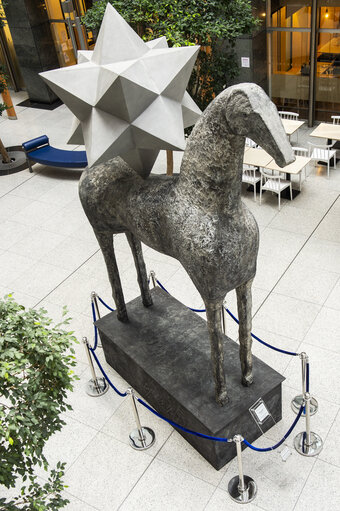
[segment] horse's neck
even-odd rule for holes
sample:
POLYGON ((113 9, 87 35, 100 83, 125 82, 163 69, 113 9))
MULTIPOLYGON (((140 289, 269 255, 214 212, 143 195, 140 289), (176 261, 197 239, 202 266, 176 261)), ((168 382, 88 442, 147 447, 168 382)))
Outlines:
POLYGON ((188 193, 192 199, 206 204, 209 209, 222 209, 230 210, 240 207, 241 180, 244 148, 244 137, 231 133, 227 124, 223 108, 218 107, 205 112, 195 127, 190 137, 183 157, 178 186, 182 193, 188 193))

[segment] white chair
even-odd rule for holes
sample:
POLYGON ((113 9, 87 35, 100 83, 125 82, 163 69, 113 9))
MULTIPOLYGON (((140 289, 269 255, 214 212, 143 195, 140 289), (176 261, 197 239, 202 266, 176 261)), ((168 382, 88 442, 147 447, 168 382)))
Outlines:
MULTIPOLYGON (((295 155, 306 157, 308 157, 308 149, 300 147, 294 146, 292 146, 293 151, 295 155)), ((301 192, 301 185, 302 169, 301 172, 299 174, 299 189, 301 192)), ((305 176, 305 181, 307 178, 306 165, 303 170, 304 170, 305 176)))
POLYGON ((327 162, 327 178, 329 178, 330 161, 333 157, 334 165, 334 169, 336 169, 336 150, 332 149, 332 144, 326 145, 318 145, 308 142, 309 148, 309 157, 317 161, 327 162))
POLYGON ((258 146, 254 141, 247 137, 246 136, 245 142, 245 146, 253 148, 256 148, 258 146))
POLYGON ((254 199, 256 203, 256 184, 261 181, 261 176, 260 172, 258 172, 256 167, 254 166, 244 164, 243 167, 242 182, 253 186, 254 188, 254 199))
MULTIPOLYGON (((331 116, 333 123, 333 125, 339 125, 340 123, 340 115, 333 115, 331 116)), ((340 149, 340 142, 339 140, 337 141, 333 141, 333 146, 332 144, 333 149, 337 150, 338 152, 340 149)))
POLYGON ((294 112, 284 111, 278 111, 279 114, 282 119, 294 120, 298 120, 299 116, 299 114, 294 112))
POLYGON ((281 192, 287 188, 290 188, 290 200, 292 200, 292 185, 291 181, 289 181, 283 178, 280 172, 277 174, 271 174, 270 171, 262 168, 260 168, 261 175, 260 194, 260 206, 262 199, 262 190, 269 191, 278 195, 278 205, 279 211, 281 206, 281 192))

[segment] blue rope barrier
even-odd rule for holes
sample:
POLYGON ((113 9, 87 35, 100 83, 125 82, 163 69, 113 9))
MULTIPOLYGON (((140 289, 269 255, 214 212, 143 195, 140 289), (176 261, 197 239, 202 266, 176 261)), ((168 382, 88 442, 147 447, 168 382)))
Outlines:
POLYGON ((97 295, 98 300, 109 310, 112 312, 116 309, 114 309, 112 308, 104 302, 104 300, 97 295))
MULTIPOLYGON (((94 323, 94 343, 93 350, 96 350, 98 343, 98 334, 96 325, 94 323)), ((91 301, 92 314, 93 318, 93 323, 97 322, 96 321, 96 316, 95 309, 93 301, 91 301)))
POLYGON ((156 416, 165 421, 174 427, 175 427, 185 432, 193 435, 196 436, 207 439, 220 442, 228 442, 232 441, 225 437, 216 437, 196 432, 185 427, 181 426, 175 422, 165 417, 156 411, 140 398, 137 398, 138 402, 141 404, 156 416))
MULTIPOLYGON (((171 295, 170 294, 166 288, 162 285, 158 279, 156 279, 156 281, 160 288, 161 287, 167 294, 171 295)), ((206 309, 196 309, 188 307, 191 311, 195 312, 199 312, 201 313, 206 312, 206 309)))
POLYGON ((110 380, 99 361, 93 348, 89 347, 90 350, 98 366, 104 377, 108 383, 111 387, 119 396, 124 397, 128 394, 125 391, 124 393, 120 392, 110 380))
MULTIPOLYGON (((275 347, 264 341, 257 336, 255 334, 251 333, 251 336, 256 340, 262 344, 270 348, 275 351, 293 356, 299 356, 299 354, 295 352, 292 352, 280 349, 280 348, 275 347)), ((228 310, 230 309, 225 308, 226 311, 233 320, 238 324, 239 324, 239 320, 228 310)))
POLYGON ((304 409, 304 402, 301 406, 299 411, 293 423, 287 432, 279 442, 273 446, 265 448, 259 448, 254 446, 245 439, 243 441, 249 448, 255 451, 262 452, 267 452, 273 450, 274 450, 280 446, 286 440, 293 430, 294 429, 302 414, 304 409))
MULTIPOLYGON (((292 352, 275 347, 264 341, 257 336, 251 332, 251 336, 256 340, 262 344, 270 348, 275 351, 285 354, 293 356, 299 356, 299 354, 295 352, 292 352)), ((238 324, 239 324, 239 320, 231 313, 229 309, 225 307, 226 312, 227 312, 232 319, 238 324)), ((167 290, 160 282, 157 278, 156 280, 157 284, 168 294, 170 294, 167 290)), ((188 307, 191 310, 195 312, 206 312, 206 309, 195 309, 188 307)))

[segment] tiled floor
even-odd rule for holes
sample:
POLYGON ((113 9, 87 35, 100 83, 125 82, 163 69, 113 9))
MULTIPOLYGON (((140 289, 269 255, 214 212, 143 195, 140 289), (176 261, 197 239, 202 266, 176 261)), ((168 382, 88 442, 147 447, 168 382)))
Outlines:
MULTIPOLYGON (((340 509, 339 479, 340 475, 339 435, 340 415, 339 378, 340 358, 340 169, 332 170, 328 181, 324 168, 311 166, 301 193, 292 203, 284 200, 282 210, 278 212, 276 196, 265 194, 262 206, 254 202, 252 194, 243 189, 243 199, 257 219, 261 233, 258 269, 253 292, 253 331, 268 342, 288 350, 307 351, 311 364, 311 389, 319 402, 319 413, 311 419, 313 428, 325 441, 324 449, 317 458, 305 458, 296 453, 292 446, 294 435, 287 440, 292 455, 283 463, 278 451, 268 453, 244 452, 244 470, 258 483, 258 496, 246 509, 274 511, 340 509)), ((45 451, 53 466, 59 459, 67 462, 66 479, 69 511, 195 510, 218 511, 240 509, 227 495, 228 480, 238 471, 234 460, 218 473, 169 426, 141 410, 142 421, 156 430, 156 444, 150 451, 136 452, 129 448, 127 434, 133 425, 128 403, 110 392, 96 400, 85 395, 84 386, 90 375, 81 343, 76 348, 80 379, 70 397, 74 412, 65 414, 67 426, 50 440, 45 451)), ((26 171, 0 178, 0 294, 14 291, 16 300, 27 306, 45 306, 56 321, 60 318, 62 305, 68 306, 77 337, 87 336, 92 339, 92 329, 89 297, 93 289, 111 304, 110 291, 101 253, 78 199, 77 190, 80 172, 56 169, 35 165, 33 175, 26 171)), ((63 105, 53 112, 17 107, 18 121, 0 120, 0 135, 5 145, 18 145, 28 139, 46 133, 56 147, 65 147, 71 115, 63 105)), ((267 446, 280 439, 294 419, 289 400, 300 390, 300 360, 281 355, 255 343, 253 352, 287 377, 283 387, 283 420, 256 443, 261 446, 267 446)), ((152 269, 175 297, 191 307, 202 307, 201 299, 178 262, 145 247, 145 258, 148 270, 152 269)), ((129 301, 139 294, 132 257, 125 238, 116 236, 116 251, 126 297, 129 301)), ((122 390, 128 385, 103 362, 111 378, 122 390)), ((229 335, 237 340, 237 327, 228 317, 227 329, 229 335)), ((309 129, 302 128, 297 145, 306 145, 309 129)), ((155 172, 164 172, 165 160, 163 153, 156 163, 155 172)), ((236 313, 235 295, 228 296, 229 307, 236 313)), ((14 96, 15 104, 25 98, 22 93, 14 96)), ((180 155, 175 154, 175 165, 179 169, 180 155)))

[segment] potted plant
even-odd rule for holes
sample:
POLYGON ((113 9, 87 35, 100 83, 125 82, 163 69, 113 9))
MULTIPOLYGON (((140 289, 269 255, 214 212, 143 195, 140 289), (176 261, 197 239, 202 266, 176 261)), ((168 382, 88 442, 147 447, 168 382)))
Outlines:
POLYGON ((66 403, 66 393, 71 389, 76 378, 72 369, 76 364, 72 345, 75 340, 72 332, 68 332, 66 328, 69 320, 64 309, 64 320, 60 323, 54 326, 45 309, 27 309, 16 303, 9 294, 0 303, 0 484, 10 488, 22 479, 23 485, 20 495, 9 500, 0 496, 0 509, 13 510, 53 510, 62 508, 68 501, 62 497, 64 464, 58 463, 56 469, 51 471, 47 484, 39 484, 34 473, 34 467, 38 465, 48 469, 48 463, 43 453, 44 445, 53 433, 60 430, 65 423, 59 415, 72 407, 66 403))

